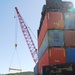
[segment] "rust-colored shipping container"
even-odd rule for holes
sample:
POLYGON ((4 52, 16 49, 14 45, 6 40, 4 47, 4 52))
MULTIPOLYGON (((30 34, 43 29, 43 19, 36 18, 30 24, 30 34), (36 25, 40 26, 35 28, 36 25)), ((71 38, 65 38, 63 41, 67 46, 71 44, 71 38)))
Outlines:
POLYGON ((68 47, 73 47, 74 46, 75 48, 75 31, 73 30, 66 30, 65 33, 65 46, 68 47))
POLYGON ((63 14, 60 12, 47 12, 44 19, 39 33, 38 42, 38 50, 40 47, 42 42, 47 31, 47 30, 52 29, 64 29, 64 25, 63 14))
POLYGON ((38 71, 40 74, 42 67, 43 66, 49 65, 49 59, 48 50, 46 50, 46 51, 42 57, 39 62, 39 66, 38 64, 39 68, 38 66, 38 71))
POLYGON ((42 66, 51 65, 64 64, 66 63, 66 59, 65 48, 58 48, 52 47, 54 48, 50 48, 47 50, 46 51, 39 61, 39 65, 38 70, 40 74, 42 67, 42 66))
POLYGON ((71 41, 71 46, 74 46, 75 48, 75 31, 71 31, 72 38, 71 41))
POLYGON ((48 28, 50 29, 54 29, 56 28, 60 29, 64 29, 64 25, 63 14, 60 12, 48 12, 47 15, 48 22, 47 20, 48 24, 48 28))
POLYGON ((62 30, 48 30, 46 33, 46 34, 40 47, 38 50, 38 59, 39 61, 41 57, 44 53, 48 47, 63 47, 64 45, 64 31, 62 30))
POLYGON ((50 61, 50 65, 54 65, 67 63, 66 62, 66 58, 65 49, 63 48, 51 48, 49 51, 49 57, 50 55, 49 61, 50 59, 49 63, 50 61))
POLYGON ((42 42, 42 40, 43 40, 47 30, 47 17, 46 15, 42 24, 41 29, 39 33, 38 42, 38 48, 39 48, 42 42))
POLYGON ((65 36, 63 37, 65 37, 64 42, 65 40, 65 46, 70 46, 71 44, 70 45, 71 41, 71 38, 70 40, 71 36, 69 35, 71 35, 70 31, 63 31, 65 32, 65 36))

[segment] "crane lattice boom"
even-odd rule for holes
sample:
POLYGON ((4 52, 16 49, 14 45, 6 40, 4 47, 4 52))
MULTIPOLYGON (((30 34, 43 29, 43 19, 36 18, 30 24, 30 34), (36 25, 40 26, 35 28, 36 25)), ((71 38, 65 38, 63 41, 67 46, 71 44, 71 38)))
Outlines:
POLYGON ((35 63, 38 61, 37 49, 36 48, 33 42, 32 38, 26 25, 24 22, 24 21, 17 8, 18 7, 15 7, 18 17, 20 24, 23 34, 28 46, 32 56, 35 63))

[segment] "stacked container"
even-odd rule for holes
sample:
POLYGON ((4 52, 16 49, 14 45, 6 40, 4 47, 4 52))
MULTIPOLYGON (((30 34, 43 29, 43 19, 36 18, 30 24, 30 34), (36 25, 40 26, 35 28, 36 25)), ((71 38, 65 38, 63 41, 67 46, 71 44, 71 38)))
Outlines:
POLYGON ((40 33, 38 39, 38 48, 39 48, 45 36, 47 31, 49 30, 53 30, 56 31, 58 29, 63 30, 64 29, 64 25, 63 14, 60 12, 56 12, 48 11, 50 12, 46 12, 46 14, 41 27, 40 33))
POLYGON ((66 63, 65 50, 62 46, 62 48, 57 47, 59 48, 53 47, 52 48, 48 48, 45 53, 44 53, 39 61, 38 70, 39 74, 41 71, 43 66, 55 65, 60 64, 65 64, 66 63))
POLYGON ((67 63, 75 63, 75 12, 64 12, 64 24, 65 32, 64 30, 65 35, 65 39, 64 42, 65 40, 66 52, 66 59, 67 63))
MULTIPOLYGON (((42 67, 45 66, 50 65, 65 64, 66 62, 65 50, 64 45, 64 30, 63 32, 64 28, 64 17, 62 12, 58 11, 53 11, 50 9, 54 9, 54 7, 51 7, 47 4, 48 5, 47 8, 49 6, 50 7, 47 12, 46 13, 43 21, 41 27, 39 34, 38 41, 38 61, 39 59, 38 66, 38 72, 41 73, 42 67)), ((58 0, 58 4, 61 4, 61 0, 58 0)), ((59 9, 60 7, 59 8, 57 7, 58 8, 55 7, 55 9, 59 9)), ((53 4, 55 2, 52 0, 53 4)), ((46 2, 48 3, 50 2, 46 2)))
POLYGON ((38 32, 38 67, 35 67, 35 70, 34 69, 35 73, 37 72, 35 71, 36 69, 38 73, 41 74, 42 70, 42 67, 45 66, 49 66, 61 64, 61 65, 63 64, 70 63, 74 63, 75 61, 75 53, 74 55, 75 51, 75 12, 70 12, 67 10, 65 9, 68 9, 72 7, 72 3, 71 2, 67 3, 69 2, 63 2, 60 0, 46 0, 46 6, 45 8, 47 9, 42 8, 44 9, 44 13, 42 12, 43 13, 42 16, 41 20, 40 24, 41 22, 38 32), (70 3, 71 3, 71 6, 70 4, 69 8, 65 6, 70 3), (65 7, 64 8, 63 7, 61 11, 61 5, 65 7), (57 8, 56 6, 57 4, 57 8))

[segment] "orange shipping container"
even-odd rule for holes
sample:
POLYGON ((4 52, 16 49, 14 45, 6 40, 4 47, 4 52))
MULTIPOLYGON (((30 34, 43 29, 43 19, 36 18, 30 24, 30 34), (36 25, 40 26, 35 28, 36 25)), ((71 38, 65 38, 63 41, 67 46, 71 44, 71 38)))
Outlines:
POLYGON ((63 17, 63 13, 59 12, 47 12, 43 21, 39 35, 38 40, 38 48, 39 48, 42 42, 45 35, 46 34, 47 30, 52 29, 64 29, 64 22, 63 17))
POLYGON ((41 58, 39 62, 39 65, 38 70, 40 74, 42 67, 42 66, 53 65, 61 64, 65 64, 66 62, 65 48, 51 48, 47 50, 46 51, 42 57, 41 58))
POLYGON ((38 40, 38 48, 39 48, 45 35, 47 30, 47 13, 42 24, 39 35, 38 40))
POLYGON ((43 66, 47 65, 45 66, 49 65, 49 60, 48 49, 44 54, 40 60, 38 64, 39 68, 38 66, 38 71, 40 74, 42 67, 43 66))
POLYGON ((48 12, 47 14, 48 18, 47 16, 48 22, 47 20, 48 24, 48 29, 53 29, 57 28, 60 29, 64 29, 64 22, 63 17, 63 13, 59 12, 48 12))

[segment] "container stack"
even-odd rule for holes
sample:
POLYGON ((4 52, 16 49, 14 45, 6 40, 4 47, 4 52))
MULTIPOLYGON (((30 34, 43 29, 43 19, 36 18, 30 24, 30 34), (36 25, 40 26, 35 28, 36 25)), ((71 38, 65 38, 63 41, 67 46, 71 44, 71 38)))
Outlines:
POLYGON ((66 63, 65 51, 64 44, 64 30, 63 32, 64 28, 64 19, 63 14, 60 10, 59 12, 60 8, 60 6, 62 2, 63 1, 59 0, 55 2, 55 0, 47 0, 46 5, 47 3, 47 13, 46 11, 45 16, 41 27, 38 39, 38 61, 39 59, 38 68, 38 72, 41 73, 42 67, 43 66, 51 65, 62 64, 66 63), (57 3, 57 8, 56 6, 57 3))
POLYGON ((64 33, 65 35, 64 34, 65 39, 66 53, 66 59, 67 63, 75 63, 75 12, 64 12, 64 24, 65 28, 64 26, 65 30, 64 33))
POLYGON ((46 0, 46 5, 43 6, 43 9, 41 15, 42 15, 40 23, 40 26, 38 32, 38 64, 37 62, 38 66, 38 73, 40 74, 42 71, 42 67, 44 66, 46 66, 51 65, 49 66, 55 65, 69 63, 75 62, 75 53, 74 55, 75 51, 75 38, 74 40, 75 34, 75 12, 70 12, 69 9, 74 6, 73 5, 71 2, 64 2, 60 0, 46 0))

